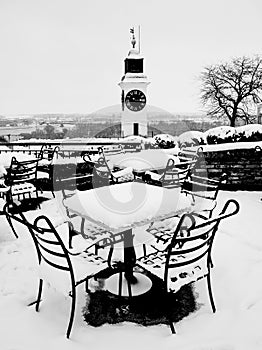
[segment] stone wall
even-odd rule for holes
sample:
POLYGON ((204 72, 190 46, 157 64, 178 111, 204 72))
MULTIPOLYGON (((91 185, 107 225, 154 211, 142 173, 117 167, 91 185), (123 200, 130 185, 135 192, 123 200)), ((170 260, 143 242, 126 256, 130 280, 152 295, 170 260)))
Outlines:
POLYGON ((228 174, 228 179, 227 183, 224 187, 224 189, 231 190, 262 190, 262 151, 260 147, 256 148, 244 149, 224 150, 220 151, 204 152, 202 158, 198 162, 196 168, 197 173, 207 174, 209 178, 217 179, 224 173, 228 174))

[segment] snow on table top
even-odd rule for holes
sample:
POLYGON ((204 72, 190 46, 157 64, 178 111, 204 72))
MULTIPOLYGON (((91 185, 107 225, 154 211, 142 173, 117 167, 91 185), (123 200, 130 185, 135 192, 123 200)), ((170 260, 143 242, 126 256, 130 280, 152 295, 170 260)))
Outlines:
POLYGON ((124 168, 131 167, 136 171, 141 171, 152 170, 156 169, 157 170, 165 168, 168 161, 171 158, 175 160, 175 162, 179 162, 179 158, 173 155, 158 149, 156 150, 144 150, 140 152, 136 153, 124 153, 117 155, 113 155, 106 157, 108 160, 111 167, 115 166, 120 168, 124 168))
POLYGON ((101 187, 96 189, 85 191, 77 191, 75 195, 65 201, 65 205, 73 212, 89 220, 93 221, 106 228, 107 230, 120 232, 134 227, 139 226, 164 218, 191 211, 197 208, 202 208, 204 202, 200 199, 195 206, 192 203, 191 197, 180 193, 180 188, 168 189, 142 183, 130 182, 128 183, 118 184, 110 186, 101 187))

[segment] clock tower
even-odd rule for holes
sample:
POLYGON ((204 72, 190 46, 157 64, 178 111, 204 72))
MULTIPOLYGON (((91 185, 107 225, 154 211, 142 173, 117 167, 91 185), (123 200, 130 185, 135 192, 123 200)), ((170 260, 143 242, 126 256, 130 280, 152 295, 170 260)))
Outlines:
POLYGON ((121 114, 121 134, 123 137, 131 135, 136 135, 147 136, 147 87, 149 83, 147 77, 144 73, 144 59, 140 54, 140 27, 139 30, 139 49, 136 48, 136 40, 134 31, 134 27, 130 29, 132 47, 125 59, 124 74, 119 85, 122 91, 121 96, 122 111, 121 114))

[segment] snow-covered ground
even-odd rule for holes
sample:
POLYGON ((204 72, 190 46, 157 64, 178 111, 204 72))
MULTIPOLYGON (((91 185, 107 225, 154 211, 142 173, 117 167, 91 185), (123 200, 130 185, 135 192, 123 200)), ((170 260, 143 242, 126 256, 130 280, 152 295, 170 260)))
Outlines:
MULTIPOLYGON (((201 304, 199 309, 176 324, 177 334, 172 336, 169 328, 164 325, 145 327, 130 323, 126 323, 115 325, 106 325, 96 328, 87 325, 83 320, 81 310, 85 302, 84 286, 78 287, 78 305, 70 341, 65 338, 65 332, 67 325, 70 303, 70 299, 55 291, 51 288, 44 289, 44 299, 40 306, 40 313, 35 312, 34 306, 26 306, 36 299, 37 287, 37 277, 34 272, 36 257, 31 240, 23 231, 19 231, 20 239, 15 239, 3 216, 0 217, 1 232, 0 241, 0 350, 33 350, 60 349, 67 350, 98 349, 149 349, 154 350, 165 349, 194 350, 262 350, 262 337, 260 320, 262 312, 262 248, 261 221, 260 216, 262 212, 261 192, 220 192, 218 199, 220 208, 228 198, 234 198, 238 200, 241 206, 240 212, 235 216, 225 221, 221 226, 214 243, 213 258, 215 266, 212 271, 213 290, 217 309, 217 313, 213 314, 210 307, 205 280, 201 280, 195 283, 195 293, 197 302, 201 304)), ((57 203, 55 199, 42 203, 42 209, 52 217, 58 215, 57 203)), ((36 215, 36 213, 28 213, 27 215, 36 215)))

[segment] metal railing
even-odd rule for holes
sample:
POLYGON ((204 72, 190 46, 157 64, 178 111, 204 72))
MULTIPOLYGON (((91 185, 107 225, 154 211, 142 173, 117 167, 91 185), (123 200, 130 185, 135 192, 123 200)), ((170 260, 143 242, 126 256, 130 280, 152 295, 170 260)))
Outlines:
POLYGON ((30 141, 26 142, 14 142, 4 143, 0 144, 0 154, 5 153, 11 153, 16 152, 23 153, 31 155, 38 156, 43 145, 46 145, 50 147, 54 147, 58 146, 59 150, 58 154, 63 157, 80 156, 84 152, 88 152, 92 154, 98 153, 98 148, 102 146, 105 151, 119 147, 123 147, 125 151, 129 152, 133 152, 141 150, 141 144, 138 142, 94 142, 68 141, 64 142, 54 141, 40 141, 42 142, 34 141, 35 142, 30 141))

